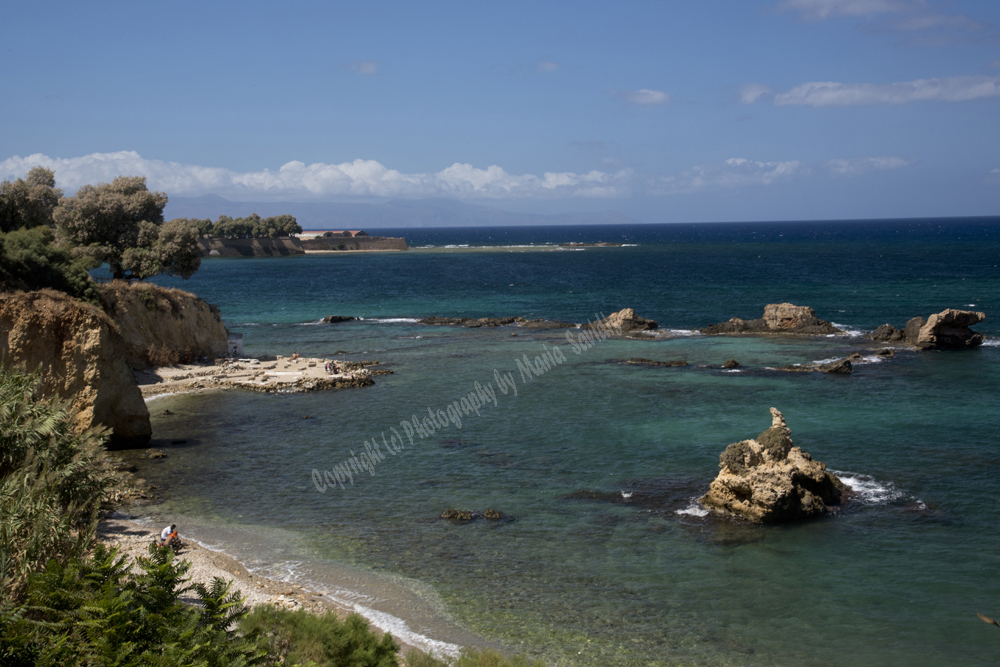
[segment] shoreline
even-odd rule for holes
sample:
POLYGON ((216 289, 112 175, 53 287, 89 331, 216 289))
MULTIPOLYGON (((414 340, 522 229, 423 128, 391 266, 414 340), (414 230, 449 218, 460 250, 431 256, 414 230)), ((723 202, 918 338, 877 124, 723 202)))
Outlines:
MULTIPOLYGON (((336 613, 341 619, 352 613, 358 613, 369 622, 369 628, 380 633, 389 632, 401 646, 400 655, 405 656, 411 649, 440 656, 457 657, 462 646, 428 637, 410 629, 406 621, 390 614, 339 599, 330 591, 256 574, 238 559, 225 551, 210 548, 191 537, 180 534, 185 546, 175 558, 191 563, 187 576, 191 583, 203 583, 208 587, 215 576, 232 582, 232 591, 238 591, 248 607, 269 604, 291 610, 304 610, 311 614, 336 613)), ((100 521, 97 532, 97 541, 115 547, 131 557, 148 555, 148 545, 156 539, 159 533, 151 518, 143 519, 116 510, 100 521)), ((184 602, 195 603, 196 597, 189 594, 181 597, 184 602)))

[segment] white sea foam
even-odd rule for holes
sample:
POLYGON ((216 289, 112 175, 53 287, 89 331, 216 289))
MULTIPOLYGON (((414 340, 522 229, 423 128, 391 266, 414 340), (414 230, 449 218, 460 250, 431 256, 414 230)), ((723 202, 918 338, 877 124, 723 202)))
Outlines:
POLYGON ((709 510, 700 505, 696 500, 692 500, 690 506, 681 510, 676 510, 676 514, 681 515, 686 515, 700 517, 704 517, 709 514, 709 510))
POLYGON ((725 369, 721 371, 724 373, 740 373, 743 371, 740 369, 725 369))
POLYGON ((416 318, 396 317, 398 318, 367 318, 359 317, 358 320, 368 322, 383 323, 387 324, 396 323, 418 323, 420 320, 416 318))
POLYGON ((471 247, 467 244, 448 244, 450 245, 445 245, 444 248, 467 248, 471 247))
POLYGON ((876 505, 890 502, 903 496, 903 492, 899 490, 890 482, 881 483, 869 475, 844 471, 830 470, 846 485, 851 488, 861 502, 868 505, 876 505))
POLYGON ((634 492, 630 492, 626 493, 625 491, 621 491, 621 494, 624 499, 628 499, 632 497, 633 493, 634 492))
POLYGON ((144 398, 144 402, 148 403, 155 400, 171 396, 181 395, 191 393, 195 393, 197 390, 192 390, 190 391, 186 391, 170 392, 156 395, 144 398))
POLYGON ((995 347, 1000 346, 1000 339, 996 338, 988 338, 983 341, 982 346, 989 347, 995 347))
POLYGON ((684 337, 700 335, 700 332, 696 330, 686 329, 667 329, 666 331, 670 334, 676 336, 680 336, 684 337))
POLYGON ((860 337, 864 334, 863 330, 851 328, 851 325, 847 325, 839 324, 835 322, 830 322, 833 326, 844 331, 844 334, 831 334, 826 337, 834 337, 842 335, 846 335, 848 337, 860 337))
POLYGON ((314 326, 324 324, 324 322, 322 318, 316 321, 299 323, 298 325, 301 326, 314 326))
POLYGON ((639 244, 622 244, 622 247, 638 247, 639 244))
POLYGON ((353 609, 371 622, 377 627, 406 643, 428 652, 451 657, 458 657, 461 647, 451 643, 435 640, 411 630, 405 621, 393 615, 354 603, 353 609))

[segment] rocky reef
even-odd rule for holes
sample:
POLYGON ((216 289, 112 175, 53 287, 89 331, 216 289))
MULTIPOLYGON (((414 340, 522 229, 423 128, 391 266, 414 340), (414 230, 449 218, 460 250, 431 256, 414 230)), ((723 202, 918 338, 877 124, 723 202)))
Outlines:
POLYGON ((101 425, 112 429, 111 446, 141 446, 151 438, 149 413, 126 361, 130 349, 113 321, 97 307, 51 289, 0 296, 0 359, 5 366, 18 366, 40 373, 43 393, 69 400, 74 411, 74 427, 79 430, 101 425))
POLYGON ((720 456, 720 472, 705 495, 698 499, 701 504, 715 513, 742 518, 757 523, 772 523, 793 521, 822 515, 840 503, 846 487, 836 476, 826 470, 825 464, 812 459, 808 453, 793 445, 789 429, 781 412, 771 407, 772 425, 756 438, 730 444, 720 456))
POLYGON ((883 342, 905 342, 921 350, 961 350, 968 349, 981 345, 984 339, 983 335, 968 328, 985 320, 985 313, 977 311, 968 311, 953 309, 946 309, 929 317, 926 321, 921 317, 914 317, 907 322, 904 329, 898 329, 887 323, 879 326, 871 335, 872 340, 883 342))
POLYGON ((827 335, 845 333, 829 322, 816 318, 813 308, 787 303, 766 305, 762 318, 749 320, 734 317, 726 322, 707 326, 700 330, 701 334, 714 335, 745 335, 749 334, 784 335, 827 335))
MULTIPOLYGON (((850 358, 844 358, 821 364, 810 364, 788 365, 775 368, 774 370, 789 372, 817 372, 829 374, 853 374, 853 365, 850 358)), ((858 354, 856 358, 861 358, 858 354)))
POLYGON ((508 317, 459 318, 431 316, 420 320, 419 324, 442 326, 458 326, 468 328, 475 328, 486 327, 491 328, 503 326, 518 326, 528 328, 544 329, 551 328, 571 328, 577 326, 572 323, 539 319, 528 319, 520 316, 508 317))
POLYGON ((640 316, 631 308, 625 308, 608 316, 597 322, 582 325, 582 329, 607 328, 617 333, 627 335, 647 331, 654 331, 659 327, 657 322, 640 316))

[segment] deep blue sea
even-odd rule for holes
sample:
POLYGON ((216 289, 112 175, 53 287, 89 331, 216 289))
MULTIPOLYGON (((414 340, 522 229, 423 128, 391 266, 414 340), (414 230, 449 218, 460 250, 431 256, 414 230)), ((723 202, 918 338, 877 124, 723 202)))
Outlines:
POLYGON ((352 605, 412 641, 491 645, 541 658, 551 665, 992 665, 1000 661, 1000 628, 979 621, 976 612, 1000 618, 1000 218, 979 219, 476 229, 367 230, 407 238, 411 251, 252 259, 207 259, 192 280, 157 279, 217 303, 230 330, 243 333, 246 354, 289 354, 353 360, 376 359, 395 374, 378 376, 372 388, 294 395, 267 395, 234 391, 164 397, 149 402, 156 442, 170 457, 156 461, 134 457, 142 475, 160 487, 164 502, 149 509, 150 521, 174 520, 188 536, 234 554, 261 572, 300 581, 352 605), (795 443, 839 473, 859 494, 837 515, 788 526, 754 526, 702 516, 693 499, 706 491, 726 444, 755 436, 769 426, 771 406, 784 412, 795 443), (604 340, 577 353, 561 330, 431 328, 414 322, 421 316, 519 316, 581 322, 627 307, 658 322, 665 335, 647 340, 604 340), (952 307, 986 312, 986 346, 967 352, 915 352, 900 346, 894 358, 878 361, 863 333, 952 307), (497 401, 405 447, 341 488, 316 489, 311 474, 334 466, 408 423, 476 391, 491 387, 497 401), (809 305, 849 335, 803 339, 701 336, 696 329, 734 317, 760 318, 766 303, 809 305), (769 367, 844 357, 854 351, 869 356, 850 376, 776 372, 769 367), (521 377, 516 361, 558 348, 567 360, 529 382, 521 377), (460 524, 436 518, 447 508, 503 511, 511 520, 460 524), (683 368, 641 367, 618 363, 629 357, 688 361, 683 368), (559 242, 623 242, 623 247, 558 248, 559 242), (318 323, 326 315, 355 315, 363 320, 333 325, 318 323), (718 366, 732 357, 742 365, 734 373, 718 366))

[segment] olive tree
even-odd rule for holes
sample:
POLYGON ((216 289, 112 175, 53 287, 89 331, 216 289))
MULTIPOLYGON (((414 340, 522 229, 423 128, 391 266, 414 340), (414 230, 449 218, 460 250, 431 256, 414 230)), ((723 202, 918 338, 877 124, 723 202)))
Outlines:
POLYGON ((189 278, 200 265, 197 229, 184 220, 163 224, 163 211, 168 198, 163 192, 151 192, 147 189, 145 177, 116 177, 112 182, 80 187, 74 197, 62 198, 52 214, 60 233, 75 249, 78 254, 93 257, 96 262, 109 264, 114 279, 140 280, 162 273, 189 278))
POLYGON ((0 183, 0 232, 8 232, 25 228, 29 229, 40 226, 53 226, 53 211, 62 195, 62 191, 55 187, 55 177, 52 171, 43 167, 33 167, 24 178, 0 183))

